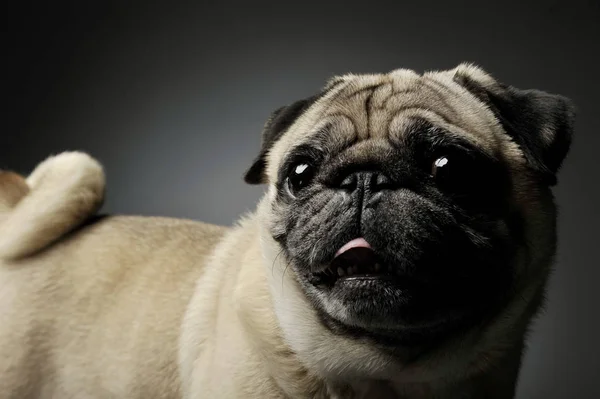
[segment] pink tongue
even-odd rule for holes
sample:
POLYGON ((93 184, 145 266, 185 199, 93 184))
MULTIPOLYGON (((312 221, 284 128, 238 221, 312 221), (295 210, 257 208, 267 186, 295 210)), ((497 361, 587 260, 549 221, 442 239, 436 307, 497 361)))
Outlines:
POLYGON ((357 238, 352 240, 340 248, 337 252, 335 256, 336 257, 351 249, 356 248, 371 248, 370 244, 363 238, 357 238))

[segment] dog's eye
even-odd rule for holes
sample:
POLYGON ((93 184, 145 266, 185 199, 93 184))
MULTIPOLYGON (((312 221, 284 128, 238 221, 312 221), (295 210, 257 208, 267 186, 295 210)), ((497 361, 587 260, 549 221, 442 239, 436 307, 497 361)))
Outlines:
POLYGON ((431 164, 430 175, 438 187, 454 192, 461 191, 465 182, 471 179, 470 178, 476 171, 472 170, 475 166, 469 159, 469 158, 460 154, 445 155, 437 156, 431 164))
POLYGON ((289 176, 289 182, 291 187, 294 192, 296 192, 308 185, 314 174, 312 166, 307 163, 299 163, 293 167, 291 172, 289 176))
POLYGON ((314 168, 310 164, 306 163, 298 163, 292 168, 291 172, 288 177, 288 183, 290 191, 295 194, 308 185, 312 179, 314 175, 314 168))
POLYGON ((436 159, 433 163, 431 169, 431 176, 436 179, 444 179, 449 172, 450 167, 449 166, 449 160, 447 156, 443 156, 436 159))
POLYGON ((454 152, 441 155, 437 155, 431 164, 430 175, 439 188, 455 195, 464 195, 475 187, 472 183, 477 182, 481 183, 480 177, 485 174, 485 163, 478 162, 471 156, 467 153, 462 152, 454 152))

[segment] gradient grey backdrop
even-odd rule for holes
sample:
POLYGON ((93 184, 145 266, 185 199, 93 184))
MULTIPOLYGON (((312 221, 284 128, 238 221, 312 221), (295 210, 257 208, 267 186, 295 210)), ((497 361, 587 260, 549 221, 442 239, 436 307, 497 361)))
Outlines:
POLYGON ((263 189, 244 185, 241 176, 258 150, 260 130, 269 113, 277 107, 315 92, 330 75, 348 72, 380 72, 402 67, 425 69, 451 68, 462 60, 475 61, 503 81, 519 86, 543 89, 570 96, 579 106, 575 143, 559 179, 556 195, 560 206, 560 251, 550 290, 548 311, 536 323, 520 381, 519 398, 600 398, 600 313, 598 215, 596 206, 600 203, 597 120, 599 88, 598 60, 600 8, 595 2, 530 1, 526 4, 417 0, 409 2, 355 2, 311 4, 307 1, 290 2, 206 1, 193 5, 173 2, 170 7, 82 1, 79 6, 31 4, 27 10, 4 10, 5 70, 2 80, 4 102, 0 146, 0 165, 26 173, 50 153, 74 148, 88 151, 104 163, 108 177, 108 198, 104 209, 109 212, 184 217, 231 225, 239 214, 253 208, 263 189))

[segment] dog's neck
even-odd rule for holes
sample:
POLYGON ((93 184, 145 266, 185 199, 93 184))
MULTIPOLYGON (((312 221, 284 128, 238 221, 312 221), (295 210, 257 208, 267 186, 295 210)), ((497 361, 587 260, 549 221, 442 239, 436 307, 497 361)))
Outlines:
POLYGON ((242 265, 237 281, 236 292, 234 300, 238 315, 247 337, 253 349, 263 361, 264 366, 285 397, 304 398, 327 398, 325 383, 303 367, 296 355, 284 341, 272 304, 272 300, 267 281, 263 268, 251 269, 253 265, 261 264, 255 259, 261 259, 260 246, 256 245, 249 247, 247 252, 243 254, 242 265))
MULTIPOLYGON (((272 298, 264 268, 257 270, 242 266, 237 280, 235 296, 234 300, 238 315, 252 348, 263 362, 264 367, 281 392, 281 397, 298 398, 330 399, 345 398, 391 398, 395 396, 393 387, 387 382, 366 381, 354 384, 344 384, 328 381, 305 367, 297 355, 285 342, 272 302, 272 298)), ((249 247, 242 260, 242 265, 255 265, 259 263, 254 260, 262 258, 258 245, 249 247)))
MULTIPOLYGON (((510 398, 514 396, 515 382, 521 358, 522 342, 515 348, 515 353, 507 356, 504 364, 496 364, 491 371, 450 384, 431 384, 427 383, 409 384, 405 382, 383 381, 369 379, 340 383, 323 376, 303 364, 300 358, 285 341, 273 304, 273 299, 266 268, 255 268, 263 258, 259 245, 250 245, 240 259, 242 266, 238 275, 234 300, 238 316, 254 352, 262 361, 265 369, 280 391, 282 397, 331 399, 338 398, 362 399, 395 398, 426 398, 430 397, 453 398, 510 398)), ((253 228, 252 222, 245 228, 253 228)))
POLYGON ((390 398, 395 396, 392 386, 385 382, 362 382, 355 385, 339 384, 325 380, 306 368, 291 348, 285 343, 272 306, 272 299, 264 274, 246 271, 242 267, 238 282, 238 294, 244 291, 246 287, 251 287, 252 295, 240 295, 245 299, 237 301, 238 315, 247 334, 248 340, 263 361, 265 369, 281 391, 282 397, 297 398, 331 399, 338 398, 390 398))

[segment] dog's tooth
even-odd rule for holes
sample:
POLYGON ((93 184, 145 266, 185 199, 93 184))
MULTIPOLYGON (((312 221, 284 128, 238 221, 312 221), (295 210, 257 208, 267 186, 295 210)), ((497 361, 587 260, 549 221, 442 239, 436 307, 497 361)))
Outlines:
POLYGON ((378 272, 380 271, 381 267, 382 266, 378 263, 375 263, 374 268, 375 271, 378 272))
POLYGON ((351 266, 349 267, 348 267, 346 271, 349 276, 354 274, 354 270, 352 266, 351 266))
POLYGON ((346 274, 343 269, 344 268, 338 267, 337 270, 338 277, 339 275, 340 277, 345 275, 346 274))

